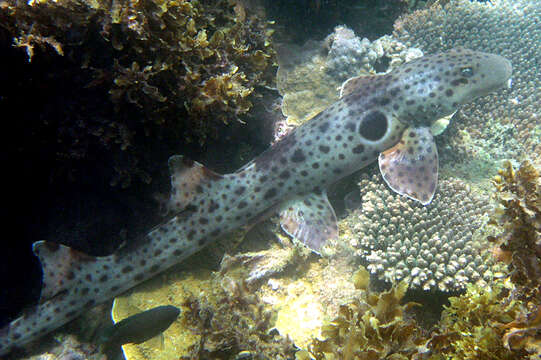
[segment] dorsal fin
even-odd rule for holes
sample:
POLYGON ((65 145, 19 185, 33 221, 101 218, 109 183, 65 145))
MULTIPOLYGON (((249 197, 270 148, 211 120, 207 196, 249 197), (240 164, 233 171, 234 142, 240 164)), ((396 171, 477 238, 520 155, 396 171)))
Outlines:
POLYGON ((353 77, 347 80, 342 84, 340 94, 340 98, 344 97, 358 89, 365 88, 382 78, 382 75, 360 75, 362 76, 353 77))
POLYGON ((207 168, 201 164, 181 155, 175 155, 170 157, 168 162, 171 178, 171 193, 167 208, 168 212, 176 213, 182 211, 194 198, 199 193, 204 193, 203 185, 216 180, 222 179, 223 176, 207 168))
POLYGON ((98 258, 82 253, 67 246, 51 242, 43 241, 38 241, 33 244, 33 252, 39 259, 41 263, 43 272, 43 281, 40 299, 41 304, 42 303, 70 288, 76 279, 81 267, 81 263, 88 262, 95 262, 98 258))

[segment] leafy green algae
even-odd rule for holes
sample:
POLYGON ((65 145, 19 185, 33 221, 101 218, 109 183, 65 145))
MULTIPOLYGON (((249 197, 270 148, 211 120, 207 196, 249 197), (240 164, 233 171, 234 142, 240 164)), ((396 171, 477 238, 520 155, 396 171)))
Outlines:
MULTIPOLYGON (((348 360, 357 359, 365 360, 372 359, 406 359, 415 354, 419 345, 425 340, 420 329, 413 319, 408 319, 404 314, 412 307, 419 304, 414 303, 400 304, 408 288, 408 284, 404 281, 392 287, 389 291, 378 294, 366 291, 364 298, 356 300, 340 307, 338 316, 322 327, 322 340, 314 339, 307 349, 319 360, 344 359, 348 360)), ((355 285, 366 289, 369 276, 367 270, 361 269, 354 276, 355 285)))
POLYGON ((495 225, 501 230, 498 235, 489 239, 495 243, 499 251, 500 260, 508 263, 512 281, 519 286, 526 292, 535 291, 540 284, 541 274, 541 178, 538 170, 530 161, 524 161, 516 171, 510 162, 506 162, 493 181, 496 191, 496 198, 499 204, 491 221, 495 225))
POLYGON ((502 341, 503 332, 501 325, 512 321, 521 310, 521 303, 508 298, 509 290, 501 280, 493 283, 486 287, 481 287, 477 285, 468 285, 465 295, 449 298, 450 305, 445 307, 439 325, 438 334, 434 334, 427 345, 436 354, 430 359, 517 359, 520 354, 505 348, 502 341))
POLYGON ((62 63, 58 77, 65 73, 74 83, 64 91, 92 93, 91 101, 81 96, 74 98, 74 108, 81 109, 75 116, 55 116, 55 121, 32 120, 27 126, 30 134, 54 134, 55 153, 61 163, 90 158, 105 158, 114 177, 110 184, 128 187, 133 179, 150 182, 153 163, 149 156, 148 141, 154 139, 165 145, 188 143, 202 145, 226 132, 230 135, 258 116, 248 117, 248 112, 265 101, 266 87, 273 87, 275 72, 271 23, 244 9, 240 2, 200 0, 174 0, 61 0, 57 1, 41 0, 24 1, 6 0, 0 2, 0 22, 17 47, 25 49, 32 66, 43 60, 62 63))

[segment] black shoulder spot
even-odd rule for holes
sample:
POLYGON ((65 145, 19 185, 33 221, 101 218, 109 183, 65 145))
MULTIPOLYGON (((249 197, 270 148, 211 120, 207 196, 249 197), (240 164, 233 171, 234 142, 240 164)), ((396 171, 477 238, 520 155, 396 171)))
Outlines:
POLYGON ((374 141, 381 139, 385 134, 388 127, 388 123, 386 115, 379 111, 375 110, 369 112, 363 117, 359 127, 359 132, 362 137, 369 140, 374 141))

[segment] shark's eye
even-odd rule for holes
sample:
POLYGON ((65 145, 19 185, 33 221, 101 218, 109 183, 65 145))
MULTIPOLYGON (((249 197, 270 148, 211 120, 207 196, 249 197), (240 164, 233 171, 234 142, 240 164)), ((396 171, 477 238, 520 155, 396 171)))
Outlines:
POLYGON ((461 75, 465 77, 469 77, 473 76, 473 71, 472 67, 464 67, 460 69, 461 75))

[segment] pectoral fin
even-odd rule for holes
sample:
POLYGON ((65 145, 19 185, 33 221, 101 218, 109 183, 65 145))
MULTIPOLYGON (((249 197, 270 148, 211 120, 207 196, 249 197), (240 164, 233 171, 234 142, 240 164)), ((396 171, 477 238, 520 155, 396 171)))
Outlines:
POLYGON ((282 229, 291 236, 300 241, 313 251, 319 253, 327 241, 338 236, 338 230, 335 213, 327 198, 326 193, 317 194, 313 193, 303 197, 296 197, 288 201, 284 204, 280 213, 280 221, 282 229))
POLYGON ((385 181, 392 190, 402 195, 405 195, 426 205, 430 203, 435 193, 438 177, 438 157, 436 145, 433 137, 428 128, 409 128, 405 130, 399 143, 393 147, 380 154, 378 160, 381 173, 385 181))

